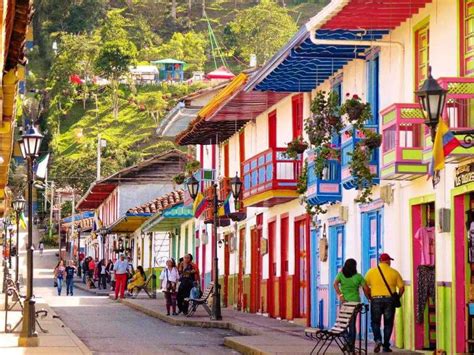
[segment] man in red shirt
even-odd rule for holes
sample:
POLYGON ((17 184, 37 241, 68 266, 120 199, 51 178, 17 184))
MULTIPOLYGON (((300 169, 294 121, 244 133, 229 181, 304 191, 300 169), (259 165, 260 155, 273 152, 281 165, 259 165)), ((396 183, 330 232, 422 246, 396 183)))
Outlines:
POLYGON ((89 287, 93 286, 95 289, 94 278, 94 273, 96 265, 94 260, 95 259, 91 258, 88 265, 88 271, 89 283, 89 287))

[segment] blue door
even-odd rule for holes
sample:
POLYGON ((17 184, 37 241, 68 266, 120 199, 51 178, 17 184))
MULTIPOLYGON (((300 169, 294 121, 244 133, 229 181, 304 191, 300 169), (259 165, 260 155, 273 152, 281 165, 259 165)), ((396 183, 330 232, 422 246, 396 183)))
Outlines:
MULTIPOLYGON (((364 276, 370 268, 377 266, 379 257, 383 250, 383 237, 382 233, 383 219, 383 210, 380 209, 361 214, 362 222, 362 259, 361 272, 364 276)), ((372 331, 370 325, 370 312, 368 316, 369 332, 369 338, 372 338, 372 331)), ((365 334, 365 326, 363 323, 363 334, 365 334)), ((368 303, 367 298, 363 302, 368 303)))
POLYGON ((333 286, 334 281, 338 273, 342 268, 344 260, 344 241, 345 237, 344 232, 344 225, 338 225, 329 227, 329 280, 328 284, 329 292, 329 311, 328 313, 329 327, 333 326, 335 322, 339 305, 339 301, 333 286))

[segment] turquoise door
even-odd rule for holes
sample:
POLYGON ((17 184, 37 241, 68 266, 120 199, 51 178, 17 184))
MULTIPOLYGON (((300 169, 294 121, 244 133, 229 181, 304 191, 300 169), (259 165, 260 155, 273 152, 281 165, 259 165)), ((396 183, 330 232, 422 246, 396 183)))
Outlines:
MULTIPOLYGON (((370 268, 377 266, 379 257, 383 250, 383 237, 382 233, 383 219, 383 209, 379 209, 361 214, 362 222, 362 259, 361 272, 364 277, 370 268)), ((368 316, 369 332, 369 338, 373 338, 371 329, 370 312, 368 316)), ((365 324, 363 324, 363 334, 365 334, 365 324)), ((368 300, 364 298, 364 302, 368 304, 368 300)))
POLYGON ((319 229, 311 229, 310 250, 310 258, 311 268, 310 273, 311 297, 311 327, 318 327, 319 323, 320 312, 318 305, 318 294, 317 290, 320 283, 320 274, 318 266, 319 260, 319 251, 318 247, 319 235, 319 229))
POLYGON ((338 225, 329 227, 329 241, 328 239, 329 247, 329 283, 328 281, 329 295, 328 326, 332 327, 335 322, 339 305, 339 301, 333 286, 334 281, 338 273, 342 268, 344 260, 344 246, 345 230, 344 225, 338 225))

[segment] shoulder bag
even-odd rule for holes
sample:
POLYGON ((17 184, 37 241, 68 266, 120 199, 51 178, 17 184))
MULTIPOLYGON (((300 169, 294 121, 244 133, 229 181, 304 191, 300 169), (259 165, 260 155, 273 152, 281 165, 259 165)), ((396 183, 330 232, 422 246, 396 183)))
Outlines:
POLYGON ((386 287, 390 294, 393 304, 395 308, 400 308, 401 306, 400 297, 398 293, 396 292, 392 293, 392 292, 389 286, 381 269, 380 266, 377 266, 378 269, 381 275, 386 287))

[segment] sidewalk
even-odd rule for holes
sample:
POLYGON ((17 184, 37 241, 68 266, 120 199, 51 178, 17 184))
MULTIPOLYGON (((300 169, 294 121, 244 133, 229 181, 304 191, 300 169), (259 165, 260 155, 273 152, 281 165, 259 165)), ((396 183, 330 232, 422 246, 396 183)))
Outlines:
POLYGON ((91 289, 87 288, 85 284, 82 282, 82 278, 78 277, 74 277, 74 288, 76 288, 98 296, 109 296, 109 295, 112 291, 109 290, 111 289, 101 290, 97 289, 99 288, 91 289))
MULTIPOLYGON (((163 300, 143 299, 123 299, 121 303, 146 314, 177 326, 184 326, 229 329, 241 334, 241 336, 226 337, 224 341, 224 345, 245 354, 309 354, 313 348, 315 343, 307 339, 304 334, 304 327, 292 323, 254 314, 238 312, 230 309, 222 309, 223 321, 216 321, 210 320, 206 312, 200 307, 192 317, 188 318, 181 316, 167 316, 163 300)), ((335 346, 328 350, 327 354, 340 354, 340 350, 335 346)))
MULTIPOLYGON (((19 331, 21 330, 21 323, 14 333, 4 333, 4 322, 5 317, 4 304, 4 294, 1 294, 0 311, 1 326, 0 333, 0 352, 2 355, 17 354, 46 354, 51 355, 74 354, 92 354, 84 343, 68 328, 42 299, 37 299, 36 310, 44 309, 48 311, 47 317, 39 319, 40 324, 48 333, 44 333, 36 325, 39 341, 38 347, 19 347, 18 344, 19 331)), ((14 326, 22 316, 18 306, 16 306, 17 311, 12 311, 8 312, 8 323, 14 326)))

